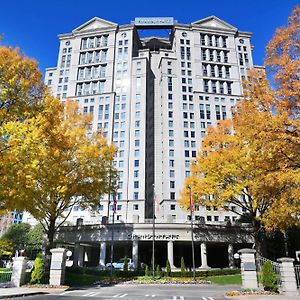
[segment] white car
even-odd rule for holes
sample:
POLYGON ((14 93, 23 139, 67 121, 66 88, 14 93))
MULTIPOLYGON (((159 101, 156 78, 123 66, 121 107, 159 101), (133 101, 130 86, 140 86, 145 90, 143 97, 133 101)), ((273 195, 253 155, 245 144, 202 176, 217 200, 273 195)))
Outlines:
MULTIPOLYGON (((124 264, 125 258, 122 258, 117 261, 112 263, 112 268, 114 269, 123 270, 124 268, 124 264)), ((128 270, 132 270, 134 269, 133 260, 130 258, 128 258, 128 270)), ((107 263, 106 266, 108 269, 111 268, 111 263, 107 263)))

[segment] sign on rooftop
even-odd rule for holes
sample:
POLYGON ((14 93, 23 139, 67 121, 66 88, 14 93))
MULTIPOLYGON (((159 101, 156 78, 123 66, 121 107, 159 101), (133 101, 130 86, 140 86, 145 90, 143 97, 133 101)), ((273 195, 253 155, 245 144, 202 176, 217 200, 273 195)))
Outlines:
POLYGON ((138 17, 140 18, 135 18, 134 24, 139 27, 166 27, 164 26, 169 27, 174 25, 174 18, 172 17, 138 17))

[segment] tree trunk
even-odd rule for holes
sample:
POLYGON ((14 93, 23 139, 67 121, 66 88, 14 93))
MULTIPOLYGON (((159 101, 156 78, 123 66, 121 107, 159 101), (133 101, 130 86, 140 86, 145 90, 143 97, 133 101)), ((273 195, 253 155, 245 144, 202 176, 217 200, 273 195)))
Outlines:
POLYGON ((46 252, 46 256, 49 255, 51 255, 50 249, 52 249, 54 245, 54 235, 56 231, 55 224, 56 219, 54 218, 52 219, 50 219, 50 221, 48 229, 46 233, 47 233, 47 241, 46 252))
POLYGON ((288 234, 286 230, 284 231, 283 232, 284 241, 285 255, 287 257, 289 257, 288 244, 288 234))
POLYGON ((258 255, 262 255, 262 251, 261 234, 261 227, 260 222, 255 219, 252 222, 253 227, 253 231, 255 247, 256 252, 258 255))

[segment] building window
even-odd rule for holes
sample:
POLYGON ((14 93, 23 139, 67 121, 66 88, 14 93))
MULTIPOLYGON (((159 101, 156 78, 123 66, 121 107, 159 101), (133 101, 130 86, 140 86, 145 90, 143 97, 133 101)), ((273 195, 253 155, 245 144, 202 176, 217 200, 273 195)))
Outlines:
POLYGON ((133 207, 134 210, 138 210, 139 208, 138 209, 138 204, 134 204, 133 207))
POLYGON ((170 206, 170 210, 175 210, 176 209, 176 205, 175 204, 171 204, 170 206))
POLYGON ((170 194, 170 198, 171 200, 175 200, 175 192, 171 192, 170 194))

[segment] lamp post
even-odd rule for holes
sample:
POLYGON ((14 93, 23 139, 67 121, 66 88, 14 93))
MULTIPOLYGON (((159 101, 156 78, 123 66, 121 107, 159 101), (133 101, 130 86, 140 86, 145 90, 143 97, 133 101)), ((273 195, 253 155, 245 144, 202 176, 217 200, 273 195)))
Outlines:
POLYGON ((153 211, 152 215, 153 221, 153 231, 152 236, 153 234, 152 245, 152 273, 153 279, 155 276, 155 188, 153 184, 153 211))
POLYGON ((110 279, 112 282, 113 268, 113 264, 112 266, 113 261, 114 243, 114 224, 116 209, 117 199, 116 201, 116 196, 114 193, 113 198, 113 207, 112 220, 111 237, 110 261, 110 279))
POLYGON ((191 186, 187 187, 189 188, 190 204, 190 210, 191 228, 191 232, 192 250, 192 256, 193 274, 193 279, 195 282, 195 276, 196 278, 195 271, 195 258, 194 243, 193 226, 193 206, 192 195, 192 191, 191 186))

